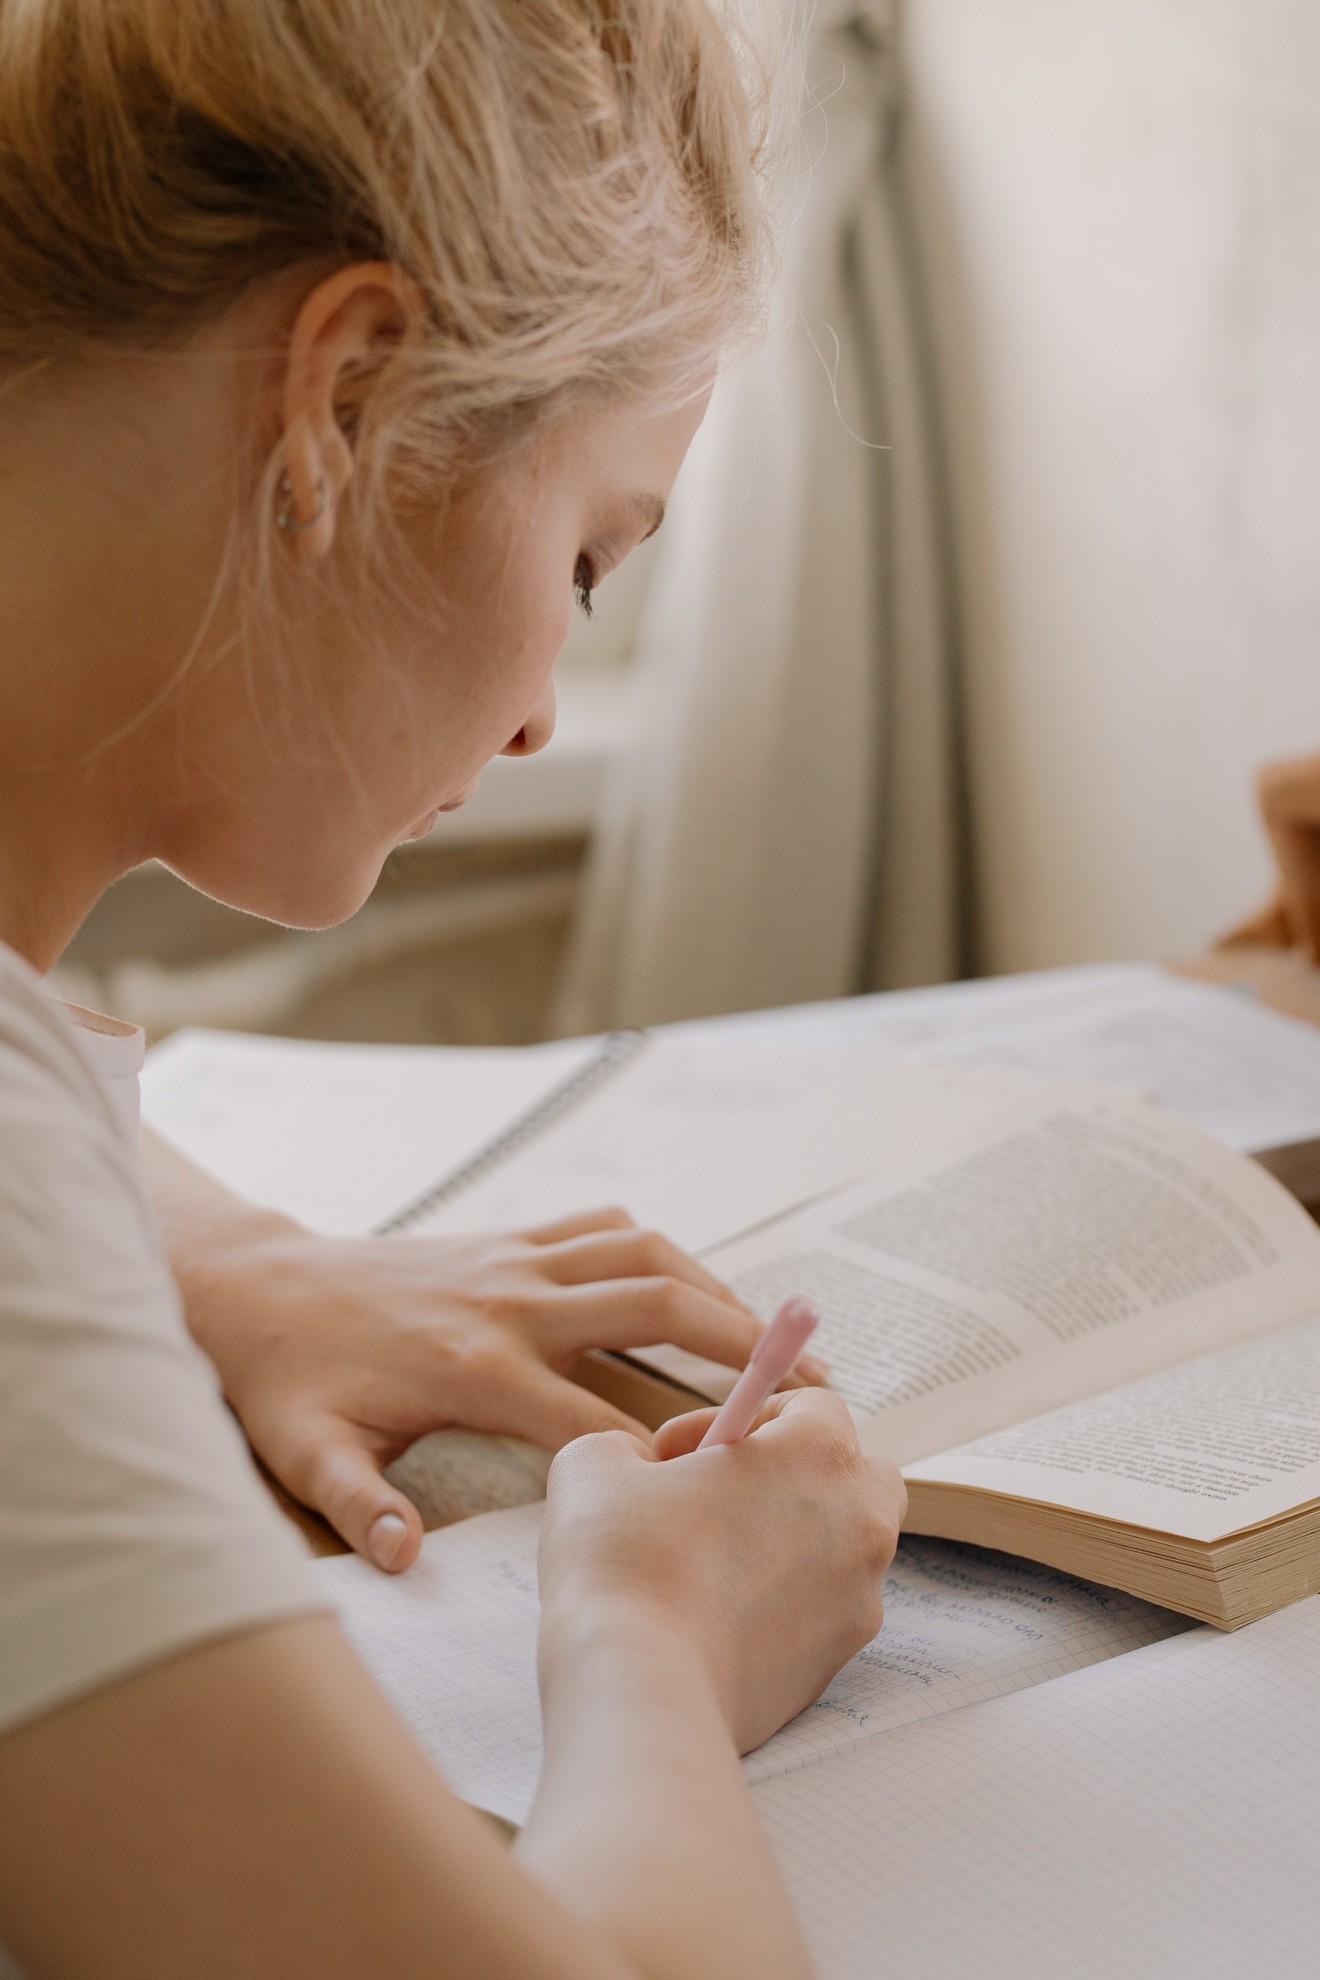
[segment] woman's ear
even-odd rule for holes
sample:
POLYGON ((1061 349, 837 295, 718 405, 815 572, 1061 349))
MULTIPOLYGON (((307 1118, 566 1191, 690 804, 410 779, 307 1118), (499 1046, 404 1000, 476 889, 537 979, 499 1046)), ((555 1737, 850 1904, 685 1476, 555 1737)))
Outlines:
POLYGON ((282 392, 282 474, 275 520, 299 561, 312 564, 326 557, 334 545, 340 507, 354 470, 353 445, 340 417, 350 379, 357 393, 370 389, 363 378, 391 350, 420 337, 426 310, 417 284, 397 266, 381 262, 354 263, 319 282, 299 307, 289 337, 282 392))

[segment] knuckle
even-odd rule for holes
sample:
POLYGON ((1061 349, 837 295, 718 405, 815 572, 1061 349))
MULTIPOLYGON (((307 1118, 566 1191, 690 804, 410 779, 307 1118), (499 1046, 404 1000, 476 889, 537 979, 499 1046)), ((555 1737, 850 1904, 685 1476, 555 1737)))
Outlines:
POLYGON ((882 1572, 892 1564, 898 1541, 898 1524, 890 1503, 869 1506, 862 1528, 865 1554, 868 1565, 882 1572))
POLYGON ((507 1386, 510 1372, 508 1351, 500 1340, 483 1332, 471 1336, 454 1347, 449 1375, 455 1390, 467 1394, 488 1394, 507 1386))
POLYGON ((884 1603, 879 1584, 875 1583, 867 1593, 860 1606, 858 1625, 863 1643, 871 1642, 880 1632, 884 1621, 884 1603))
POLYGON ((659 1232, 649 1228, 638 1231, 636 1240, 639 1258, 646 1271, 658 1274, 664 1270, 671 1255, 668 1243, 659 1232))
POLYGON ((663 1324, 668 1325, 677 1320, 685 1302, 685 1293, 682 1284, 672 1277, 658 1276, 651 1290, 651 1302, 656 1315, 663 1324))
POLYGON ((856 1472, 860 1454, 851 1423, 845 1416, 841 1421, 835 1412, 822 1413, 819 1421, 813 1425, 813 1454, 816 1463, 825 1475, 833 1479, 851 1479, 856 1472))
POLYGON ((581 1428, 572 1432, 556 1452, 551 1462, 548 1477, 562 1486, 566 1481, 583 1479, 602 1467, 611 1463, 629 1442, 624 1432, 615 1428, 601 1430, 581 1428))
POLYGON ((319 1490, 319 1468, 320 1456, 318 1448, 308 1440, 299 1439, 288 1447, 276 1464, 279 1477, 296 1499, 304 1503, 318 1503, 322 1495, 319 1490))
POLYGON ((899 1468, 888 1459, 871 1459, 870 1466, 878 1502, 887 1509, 891 1521, 895 1528, 900 1526, 907 1513, 908 1495, 905 1481, 899 1468))
POLYGON ((352 1530, 366 1523, 378 1509, 381 1493, 377 1481, 356 1475, 346 1477, 331 1472, 325 1479, 321 1502, 322 1509, 336 1526, 352 1530))

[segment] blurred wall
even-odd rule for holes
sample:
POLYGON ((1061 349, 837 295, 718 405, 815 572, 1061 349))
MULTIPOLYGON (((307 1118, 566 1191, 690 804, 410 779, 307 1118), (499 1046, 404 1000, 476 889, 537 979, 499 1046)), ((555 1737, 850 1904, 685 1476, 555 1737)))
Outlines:
POLYGON ((1193 949, 1262 894, 1269 868, 1248 792, 1251 767, 1271 754, 1320 747, 1320 7, 1312 0, 906 0, 907 106, 902 157, 916 259, 933 328, 935 388, 943 429, 968 694, 982 966, 996 969, 1193 949))

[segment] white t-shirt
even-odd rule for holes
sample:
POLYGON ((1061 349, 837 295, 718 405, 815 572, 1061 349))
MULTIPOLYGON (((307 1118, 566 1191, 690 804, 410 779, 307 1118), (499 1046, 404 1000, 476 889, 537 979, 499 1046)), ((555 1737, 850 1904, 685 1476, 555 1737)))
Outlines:
POLYGON ((140 1041, 130 1033, 87 1040, 26 963, 0 943, 0 1730, 207 1638, 323 1607, 304 1545, 262 1487, 241 1434, 222 1401, 215 1372, 188 1335, 139 1176, 134 1120, 140 1041), (97 1051, 109 1055, 108 1081, 97 1070, 97 1051))

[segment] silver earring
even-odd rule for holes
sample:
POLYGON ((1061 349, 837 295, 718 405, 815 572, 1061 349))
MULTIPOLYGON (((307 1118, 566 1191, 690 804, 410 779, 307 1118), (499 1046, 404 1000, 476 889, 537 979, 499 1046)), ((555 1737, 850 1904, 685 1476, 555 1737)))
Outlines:
POLYGON ((324 476, 319 476, 317 483, 317 505, 312 515, 304 519, 296 518, 292 508, 292 489, 287 473, 281 476, 279 488, 285 499, 285 506, 279 510, 275 518, 276 526, 282 530, 296 533, 306 531, 315 525, 325 514, 328 500, 327 486, 324 476))

